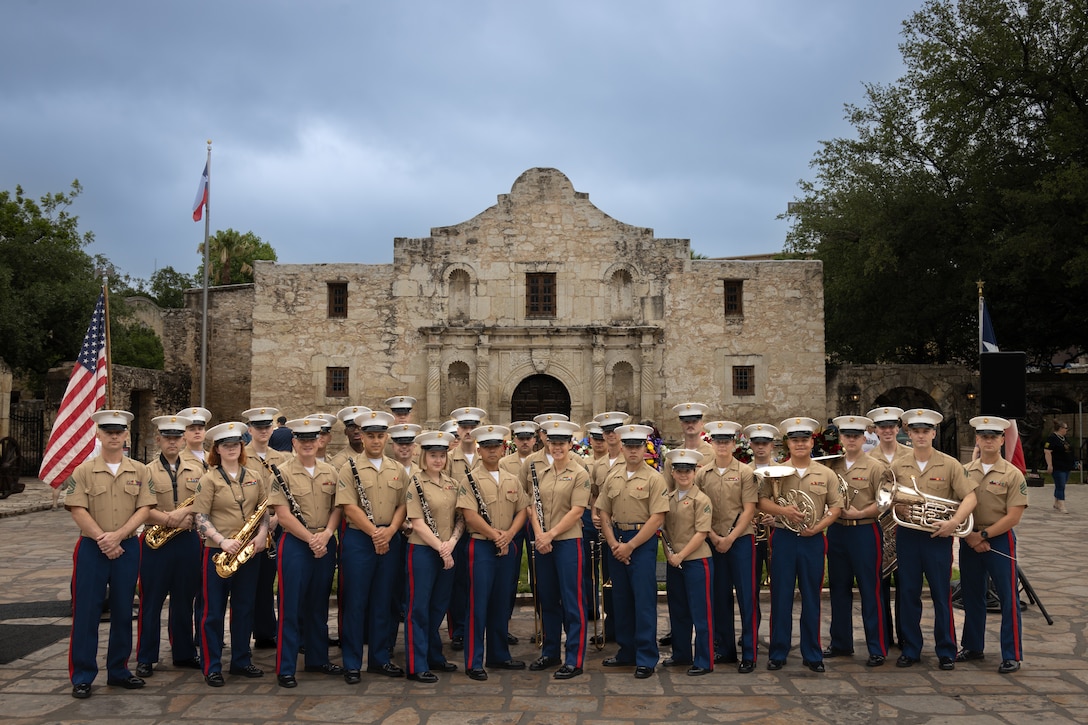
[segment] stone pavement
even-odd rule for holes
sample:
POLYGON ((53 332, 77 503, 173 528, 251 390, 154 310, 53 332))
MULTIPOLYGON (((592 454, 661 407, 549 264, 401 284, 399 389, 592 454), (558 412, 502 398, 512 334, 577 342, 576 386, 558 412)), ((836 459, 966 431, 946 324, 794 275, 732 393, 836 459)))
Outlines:
MULTIPOLYGON (((662 668, 649 680, 635 680, 629 670, 604 670, 599 662, 616 651, 612 644, 599 653, 590 649, 585 676, 559 683, 544 673, 491 671, 488 682, 473 682, 457 671, 431 686, 366 674, 360 686, 347 686, 342 679, 300 672, 298 689, 282 690, 275 685, 272 651, 256 650, 255 662, 267 672, 259 681, 227 676, 227 686, 213 691, 195 671, 177 671, 162 665, 143 690, 131 692, 105 686, 102 671, 88 700, 71 699, 67 671, 67 640, 0 667, 0 719, 5 723, 168 723, 191 722, 256 723, 304 722, 473 723, 545 723, 549 725, 648 722, 860 723, 883 720, 907 723, 999 723, 1088 722, 1088 606, 1088 486, 1069 487, 1069 516, 1052 511, 1051 489, 1030 489, 1032 502, 1018 531, 1021 567, 1055 621, 1050 627, 1034 605, 1023 613, 1025 662, 1019 674, 998 675, 997 614, 989 615, 987 660, 957 665, 954 672, 939 672, 931 652, 913 669, 896 669, 892 661, 875 671, 864 667, 864 657, 828 659, 825 675, 803 670, 796 650, 780 672, 765 671, 766 616, 763 625, 759 669, 745 676, 723 665, 710 676, 695 678, 662 668)), ((67 512, 49 512, 50 491, 31 478, 27 491, 0 503, 0 603, 68 599, 71 556, 76 530, 67 512)), ((527 642, 532 628, 531 606, 520 607, 512 628, 523 642, 513 648, 515 657, 530 661, 538 651, 527 642)), ((102 628, 100 661, 104 663, 106 627, 102 628)), ((20 622, 67 623, 65 619, 20 620, 20 622)), ((828 610, 825 605, 823 631, 826 639, 828 610)), ((464 665, 455 652, 449 658, 464 665)))

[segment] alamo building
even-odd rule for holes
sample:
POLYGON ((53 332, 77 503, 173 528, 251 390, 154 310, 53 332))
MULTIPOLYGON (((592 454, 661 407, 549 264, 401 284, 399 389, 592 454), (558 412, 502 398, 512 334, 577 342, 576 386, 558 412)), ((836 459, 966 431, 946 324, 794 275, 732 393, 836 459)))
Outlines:
MULTIPOLYGON (((438 425, 456 407, 470 405, 488 410, 490 422, 505 423, 544 412, 563 412, 579 424, 606 410, 624 410, 637 419, 653 418, 667 440, 681 437, 672 405, 690 400, 708 403, 711 416, 743 422, 776 422, 790 414, 825 416, 825 377, 822 266, 817 260, 692 259, 689 239, 656 238, 652 229, 619 222, 597 208, 557 169, 535 168, 524 172, 494 206, 459 224, 433 228, 428 238, 394 238, 392 264, 255 264, 254 284, 212 288, 210 293, 207 404, 218 420, 236 419, 250 405, 274 405, 291 418, 357 404, 379 409, 388 396, 407 394, 418 399, 413 419, 424 426, 438 425)), ((163 319, 168 369, 189 375, 193 400, 199 400, 200 291, 191 291, 187 308, 163 319)))

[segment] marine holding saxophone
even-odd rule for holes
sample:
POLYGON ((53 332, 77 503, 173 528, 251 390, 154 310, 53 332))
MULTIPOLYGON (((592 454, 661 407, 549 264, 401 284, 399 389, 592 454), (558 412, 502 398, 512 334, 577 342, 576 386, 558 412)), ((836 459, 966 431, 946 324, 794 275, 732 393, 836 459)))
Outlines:
POLYGON ((153 418, 151 423, 156 426, 156 443, 160 450, 159 456, 147 466, 157 498, 156 507, 150 510, 147 527, 142 537, 143 546, 140 562, 140 604, 136 675, 145 678, 152 675, 154 664, 159 660, 162 610, 168 594, 170 598, 168 629, 174 667, 200 668, 194 633, 194 605, 200 582, 200 539, 193 527, 191 508, 203 470, 198 460, 180 458, 185 430, 191 421, 188 417, 170 415, 153 418))
POLYGON ((201 641, 204 677, 210 687, 224 686, 221 658, 224 642, 224 622, 228 596, 231 609, 231 652, 230 673, 252 678, 263 676, 263 671, 252 664, 250 642, 253 626, 255 590, 260 569, 254 555, 265 550, 268 534, 267 514, 269 490, 255 471, 246 467, 245 453, 241 443, 246 424, 239 422, 226 422, 209 429, 206 436, 212 440, 212 448, 208 455, 209 470, 200 480, 193 509, 197 530, 203 538, 205 547, 202 556, 202 587, 205 594, 204 610, 201 625, 201 641), (234 571, 229 577, 223 577, 217 571, 216 555, 223 555, 220 564, 234 571))
POLYGON ((791 646, 793 605, 795 582, 801 594, 800 639, 803 664, 814 672, 824 672, 823 655, 819 643, 820 614, 819 605, 824 572, 825 530, 839 515, 843 504, 837 477, 830 469, 811 458, 814 435, 820 424, 812 418, 795 417, 783 420, 779 427, 785 436, 790 456, 788 463, 795 470, 779 479, 780 492, 772 491, 772 479, 766 478, 760 492, 759 509, 781 519, 785 518, 800 530, 796 532, 781 522, 770 533, 771 618, 768 670, 780 670, 783 666, 791 646), (810 520, 795 504, 783 505, 776 501, 779 493, 790 499, 789 491, 804 492, 813 504, 810 520))

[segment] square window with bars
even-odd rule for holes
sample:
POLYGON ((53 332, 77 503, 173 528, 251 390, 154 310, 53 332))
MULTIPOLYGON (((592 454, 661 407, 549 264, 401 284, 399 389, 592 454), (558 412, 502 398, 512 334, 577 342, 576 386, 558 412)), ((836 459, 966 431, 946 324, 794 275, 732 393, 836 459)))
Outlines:
POLYGON ((327 282, 328 292, 328 318, 347 318, 348 286, 346 282, 327 282))
POLYGON ((726 317, 739 317, 743 316, 743 280, 724 280, 724 308, 726 317))
POLYGON ((755 395, 754 366, 749 366, 732 366, 732 394, 735 396, 750 396, 755 395))
POLYGON ((526 316, 532 318, 551 318, 556 316, 556 273, 527 273, 526 278, 526 316))
POLYGON ((350 395, 349 390, 349 368, 345 367, 326 367, 326 397, 347 397, 350 395))

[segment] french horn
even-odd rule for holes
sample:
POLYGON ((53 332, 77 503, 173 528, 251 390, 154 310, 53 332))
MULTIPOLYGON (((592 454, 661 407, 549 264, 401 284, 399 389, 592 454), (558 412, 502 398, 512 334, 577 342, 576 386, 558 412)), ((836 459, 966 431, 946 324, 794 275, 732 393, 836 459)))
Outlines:
POLYGON ((780 506, 794 506, 805 516, 801 523, 795 523, 787 517, 776 517, 775 520, 794 533, 798 533, 814 525, 823 512, 817 512, 815 503, 807 493, 801 490, 789 490, 783 495, 780 490, 782 478, 796 473, 796 469, 792 466, 776 465, 755 470, 756 474, 771 482, 772 488, 772 499, 780 506))

